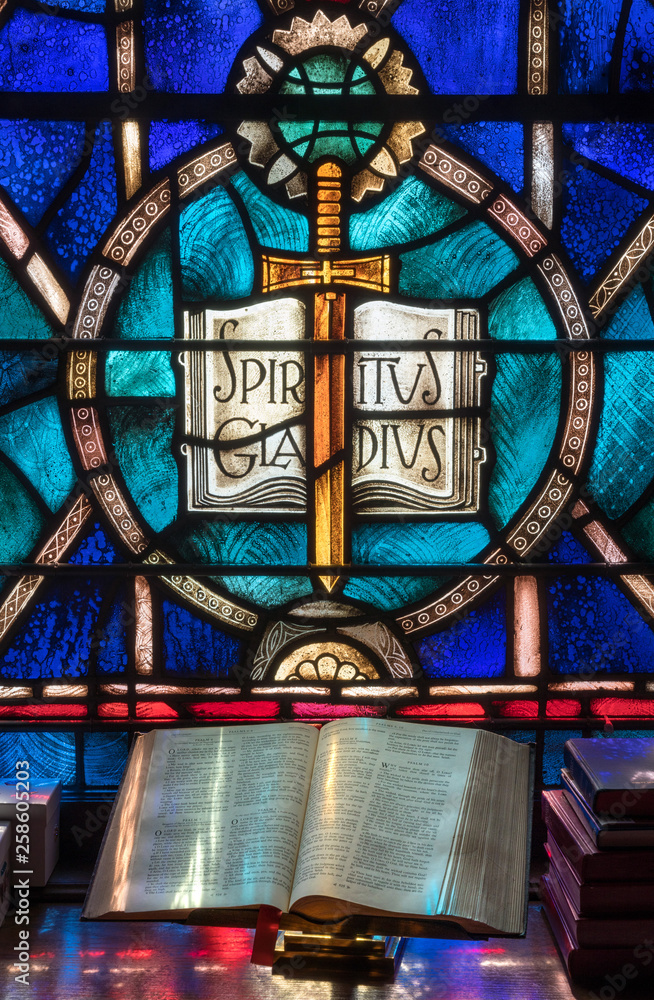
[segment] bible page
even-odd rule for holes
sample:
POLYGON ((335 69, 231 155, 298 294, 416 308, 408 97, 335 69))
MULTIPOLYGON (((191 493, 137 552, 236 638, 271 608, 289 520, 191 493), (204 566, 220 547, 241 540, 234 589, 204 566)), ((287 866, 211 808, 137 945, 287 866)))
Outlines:
POLYGON ((287 910, 318 737, 314 727, 291 723, 266 725, 159 731, 154 747, 130 872, 125 911, 141 912, 266 904, 287 910))
POLYGON ((476 735, 474 731, 371 719, 350 719, 328 724, 321 732, 290 905, 307 896, 328 896, 384 911, 432 916, 436 911, 471 762, 476 735))

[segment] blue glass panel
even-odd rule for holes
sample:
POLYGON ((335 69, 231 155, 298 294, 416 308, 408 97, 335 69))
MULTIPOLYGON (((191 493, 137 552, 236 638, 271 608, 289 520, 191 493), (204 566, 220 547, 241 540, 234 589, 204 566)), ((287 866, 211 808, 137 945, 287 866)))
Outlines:
POLYGON ((95 143, 87 171, 80 183, 67 202, 58 212, 46 234, 46 240, 56 256, 61 267, 72 277, 77 279, 86 259, 90 255, 117 209, 115 164, 111 123, 105 122, 100 125, 96 132, 95 143))
POLYGON ((121 587, 113 600, 107 619, 97 628, 97 670, 99 674, 116 673, 124 672, 128 662, 127 641, 126 627, 133 623, 133 600, 129 601, 126 587, 121 587))
POLYGON ((0 406, 11 402, 55 383, 57 372, 57 361, 44 358, 36 351, 22 351, 20 352, 0 352, 0 406))
POLYGON ((647 208, 647 202, 609 180, 580 165, 567 164, 568 177, 563 186, 563 200, 564 208, 561 226, 561 238, 574 265, 584 279, 588 280, 619 245, 631 223, 647 208))
POLYGON ((0 520, 0 561, 9 563, 23 559, 34 545, 43 527, 43 518, 33 499, 11 471, 0 460, 0 502, 2 506, 2 516, 0 520))
POLYGON ((75 737, 73 733, 43 733, 10 731, 3 733, 0 742, 0 775, 9 779, 16 774, 16 760, 28 760, 30 765, 30 776, 32 781, 61 780, 64 785, 74 784, 76 777, 75 737))
POLYGON ((262 14, 256 0, 180 0, 173 5, 167 0, 144 0, 145 17, 144 21, 146 64, 148 75, 157 90, 184 93, 222 93, 232 63, 239 49, 247 38, 262 22, 262 14))
POLYGON ((558 730, 554 731, 545 731, 544 736, 543 761, 543 784, 553 786, 561 786, 561 770, 564 766, 563 749, 566 741, 573 738, 580 738, 583 733, 579 730, 558 730))
POLYGON ((562 128, 563 140, 580 154, 648 188, 654 189, 654 125, 641 123, 596 122, 581 124, 564 124, 562 128))
POLYGON ((634 517, 624 525, 621 530, 624 538, 636 554, 647 560, 654 561, 654 500, 650 500, 634 517))
POLYGON ((480 122, 476 124, 440 126, 438 130, 442 136, 466 150, 489 167, 501 178, 505 180, 518 192, 522 190, 524 183, 524 144, 523 125, 513 122, 480 122))
POLYGON ((24 472, 51 510, 56 510, 67 496, 75 483, 76 477, 68 452, 58 407, 55 397, 50 396, 6 414, 0 418, 0 448, 24 472))
POLYGON ((99 25, 29 12, 19 8, 0 33, 0 90, 58 92, 99 91, 108 89, 108 68, 105 29, 99 25))
POLYGON ((84 124, 80 122, 31 122, 24 120, 13 122, 2 120, 0 124, 0 183, 32 224, 36 224, 79 162, 84 148, 84 124))
POLYGON ((651 4, 645 0, 634 0, 629 13, 622 60, 620 79, 620 88, 622 92, 637 91, 654 91, 654 24, 651 4))
POLYGON ((279 205, 263 194, 242 170, 233 177, 231 183, 242 198, 251 221, 257 238, 263 246, 294 252, 307 252, 309 248, 309 228, 306 216, 279 205))
POLYGON ((175 382, 170 353, 164 352, 126 351, 128 352, 109 352, 106 359, 105 376, 105 387, 107 395, 114 397, 134 395, 135 396, 175 396, 175 382))
POLYGON ((85 780, 88 785, 99 786, 115 784, 120 781, 126 764, 129 744, 128 733, 100 732, 83 734, 85 780))
POLYGON ((128 293, 121 303, 116 318, 113 335, 118 338, 137 339, 164 339, 174 337, 173 291, 171 265, 171 237, 168 229, 144 258, 138 269, 131 280, 128 293))
POLYGON ((591 736, 594 738, 606 738, 614 735, 618 737, 634 739, 639 738, 648 738, 650 739, 654 737, 654 731, 650 730, 633 730, 618 728, 617 726, 614 734, 608 733, 603 730, 596 730, 592 731, 591 736))
POLYGON ((45 677, 79 677, 87 674, 91 653, 96 646, 95 626, 102 599, 100 588, 88 580, 76 582, 67 579, 44 585, 38 594, 25 625, 13 634, 13 641, 3 654, 3 671, 5 678, 21 679, 45 677))
MULTIPOLYGON (((295 523, 235 523, 203 521, 191 531, 173 537, 181 556, 191 561, 277 565, 306 563, 307 559, 306 526, 295 523)), ((303 577, 264 578, 260 577, 227 577, 214 579, 237 596, 266 607, 273 607, 312 593, 310 581, 303 577)))
POLYGON ((399 287, 401 294, 413 297, 433 298, 476 297, 482 296, 518 266, 518 259, 506 243, 483 222, 475 222, 431 245, 401 255, 402 268, 400 272, 399 287))
POLYGON ((374 607, 384 610, 393 610, 414 602, 433 592, 447 579, 443 576, 425 577, 387 577, 377 578, 362 576, 350 579, 343 589, 344 596, 356 600, 368 603, 374 607))
POLYGON ((196 146, 209 140, 221 134, 222 130, 217 124, 201 121, 187 121, 175 122, 163 120, 151 122, 149 140, 150 166, 152 171, 158 170, 180 155, 191 150, 196 146))
POLYGON ((536 730, 503 730, 502 734, 508 738, 512 739, 517 742, 525 744, 534 743, 536 742, 536 730))
MULTIPOLYGON (((588 487, 596 500, 611 518, 619 517, 635 502, 654 475, 654 441, 652 435, 654 424, 652 402, 654 398, 654 355, 650 352, 628 353, 604 355, 604 401, 592 464, 588 474, 588 487)), ((654 338, 654 328, 643 290, 639 284, 622 305, 602 335, 609 339, 654 338)))
POLYGON ((350 221, 350 245, 353 250, 362 251, 409 242, 436 233, 446 225, 464 216, 467 211, 418 178, 412 176, 407 178, 386 198, 377 206, 364 212, 352 214, 350 221))
POLYGON ((549 551, 548 558, 550 562, 565 564, 577 564, 582 565, 593 561, 591 556, 587 551, 570 532, 562 531, 556 546, 549 551))
POLYGON ((498 339, 541 340, 555 339, 557 335, 556 329, 544 302, 532 280, 526 278, 505 290, 490 304, 488 321, 490 337, 498 339))
POLYGON ((98 565, 122 563, 123 559, 107 536, 100 524, 95 522, 87 535, 77 548, 68 558, 71 563, 81 565, 98 565))
MULTIPOLYGON (((611 580, 592 575, 580 575, 576 577, 567 576, 553 579, 548 586, 548 607, 549 663, 552 671, 572 675, 579 674, 590 680, 597 672, 654 672, 654 634, 626 597, 611 580)), ((576 552, 585 562, 587 557, 584 549, 570 536, 566 536, 563 543, 567 551, 576 552)), ((561 542, 547 554, 551 562, 563 562, 566 553, 559 551, 561 542)))
POLYGON ((56 6, 65 9, 75 10, 88 13, 104 13, 106 5, 104 0, 57 0, 56 6))
POLYGON ((254 277, 254 267, 245 230, 235 206, 227 191, 220 186, 209 194, 185 208, 181 215, 180 226, 180 244, 183 292, 188 299, 197 300, 213 297, 225 299, 244 297, 251 293, 254 277))
MULTIPOLYGON (((14 633, 12 644, 6 649, 3 659, 3 672, 6 678, 77 677, 87 674, 90 659, 102 637, 97 630, 98 613, 111 582, 100 582, 97 577, 92 580, 82 578, 48 581, 43 584, 23 626, 14 633)), ((95 524, 92 531, 69 557, 71 563, 82 565, 120 562, 118 554, 99 525, 95 524)))
POLYGON ((109 419, 116 457, 127 486, 142 515, 155 531, 161 531, 175 518, 177 511, 178 471, 172 452, 172 439, 175 422, 175 408, 159 406, 116 406, 109 409, 109 419))
MULTIPOLYGON (((416 55, 432 91, 436 93, 471 94, 515 93, 517 87, 518 17, 519 4, 514 0, 404 0, 392 19, 392 23, 416 55)), ((461 113, 454 104, 451 117, 461 113)))
POLYGON ((13 276, 8 266, 0 259, 0 338, 49 338, 54 336, 54 332, 41 312, 20 287, 13 276))
POLYGON ((504 588, 479 607, 471 611, 459 621, 443 631, 420 640, 415 646, 419 661, 427 677, 496 677, 502 675, 505 669, 506 649, 506 601, 504 588))
POLYGON ((163 650, 165 670, 179 675, 188 674, 201 674, 207 676, 227 676, 231 668, 238 664, 242 645, 238 640, 200 619, 184 608, 165 599, 163 605, 163 650))
POLYGON ((560 38, 560 80, 559 89, 561 93, 604 93, 608 92, 609 66, 622 0, 559 0, 558 6, 561 16, 559 24, 560 38))
POLYGON ((354 528, 352 535, 352 559, 354 563, 397 564, 464 562, 470 560, 490 542, 489 534, 480 523, 458 523, 367 524, 354 528))
POLYGON ((523 503, 536 483, 545 465, 553 443, 558 422, 561 398, 561 361, 555 354, 538 355, 498 355, 496 359, 496 373, 492 390, 491 413, 491 434, 496 453, 496 462, 491 476, 489 494, 489 508, 497 527, 503 527, 523 503))

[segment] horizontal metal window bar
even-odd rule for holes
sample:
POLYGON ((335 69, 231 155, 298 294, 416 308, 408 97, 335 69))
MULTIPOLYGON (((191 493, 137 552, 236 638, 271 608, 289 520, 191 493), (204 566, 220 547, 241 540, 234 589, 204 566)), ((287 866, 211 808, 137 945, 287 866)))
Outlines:
POLYGON ((125 118, 144 120, 162 118, 173 120, 201 118, 205 120, 239 122, 244 119, 285 121, 314 115, 322 120, 425 120, 446 119, 449 125, 458 117, 467 122, 496 120, 589 122, 602 120, 639 121, 654 121, 654 105, 649 94, 595 95, 382 95, 329 96, 262 94, 252 95, 230 94, 175 94, 156 91, 139 85, 133 92, 118 95, 107 93, 3 93, 2 118, 70 120, 125 118))
POLYGON ((142 563, 126 562, 103 565, 93 564, 85 565, 65 563, 51 564, 0 564, 0 574, 13 577, 22 575, 81 577, 121 576, 127 574, 158 577, 189 576, 294 576, 307 574, 382 577, 450 574, 484 576, 505 576, 532 575, 555 576, 560 574, 573 575, 643 575, 654 574, 654 562, 599 563, 595 562, 582 564, 524 563, 483 564, 477 563, 442 563, 409 565, 345 564, 316 565, 296 564, 275 565, 208 563, 142 563))
POLYGON ((251 353, 255 351, 271 352, 290 351, 309 353, 367 353, 371 351, 384 352, 461 352, 482 350, 486 353, 573 353, 590 351, 600 353, 654 352, 654 339, 640 340, 603 340, 595 339, 572 341, 562 339, 537 341, 480 339, 476 340, 369 340, 351 338, 337 341, 318 341, 311 339, 281 340, 180 340, 122 340, 114 339, 82 340, 70 338, 59 338, 42 341, 0 338, 0 351, 31 350, 48 360, 65 350, 105 352, 109 351, 130 352, 164 351, 177 353, 189 351, 203 352, 236 351, 251 353))

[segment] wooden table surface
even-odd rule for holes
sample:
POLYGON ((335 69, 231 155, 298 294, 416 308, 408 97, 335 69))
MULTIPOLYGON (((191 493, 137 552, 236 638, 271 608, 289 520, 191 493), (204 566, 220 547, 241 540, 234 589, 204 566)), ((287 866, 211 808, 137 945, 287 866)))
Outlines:
POLYGON ((479 942, 410 940, 396 983, 361 985, 287 980, 249 963, 253 931, 229 930, 155 922, 81 922, 79 904, 34 904, 30 913, 31 965, 29 987, 16 982, 15 951, 18 929, 11 915, 0 929, 0 997, 4 1000, 97 1000, 277 1000, 573 1000, 653 999, 654 985, 617 992, 605 983, 599 983, 593 992, 570 984, 539 905, 531 904, 527 939, 479 942))

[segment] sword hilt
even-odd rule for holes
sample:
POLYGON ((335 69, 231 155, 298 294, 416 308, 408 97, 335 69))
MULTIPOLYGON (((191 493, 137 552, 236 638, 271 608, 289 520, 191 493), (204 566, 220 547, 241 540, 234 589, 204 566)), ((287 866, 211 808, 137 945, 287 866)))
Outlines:
POLYGON ((316 235, 314 240, 316 253, 332 255, 338 254, 341 249, 342 177, 342 170, 336 163, 326 161, 317 168, 316 177, 315 230, 316 235))

